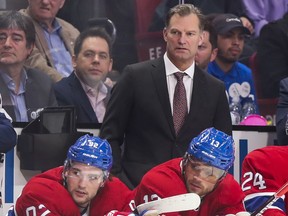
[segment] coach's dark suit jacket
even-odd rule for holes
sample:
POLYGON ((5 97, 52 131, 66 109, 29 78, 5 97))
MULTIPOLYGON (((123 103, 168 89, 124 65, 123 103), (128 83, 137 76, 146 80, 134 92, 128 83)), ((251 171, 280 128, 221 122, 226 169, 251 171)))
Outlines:
POLYGON ((286 78, 280 81, 280 83, 279 98, 277 106, 276 117, 276 125, 277 137, 277 141, 278 145, 288 145, 288 130, 286 133, 286 121, 288 124, 288 117, 287 119, 288 109, 288 78, 286 78))
MULTIPOLYGON (((29 68, 24 68, 26 69, 28 80, 27 78, 25 89, 25 100, 27 111, 28 117, 28 121, 33 120, 31 114, 41 108, 52 106, 57 106, 57 103, 52 86, 52 81, 50 77, 44 73, 40 71, 29 68)), ((3 103, 3 107, 15 122, 16 119, 13 105, 10 96, 10 92, 4 81, 0 75, 0 93, 2 96, 3 103)))
POLYGON ((155 60, 148 61, 128 66, 124 69, 122 76, 113 89, 104 120, 100 132, 100 136, 107 139, 112 146, 113 158, 114 160, 112 172, 120 177, 128 186, 130 181, 135 187, 147 171, 156 165, 176 157, 182 157, 186 152, 189 142, 203 130, 212 126, 229 134, 233 133, 228 103, 225 92, 225 87, 223 83, 205 72, 196 67, 193 84, 193 90, 189 114, 177 137, 174 130, 172 114, 169 99, 166 78, 164 62, 163 58, 155 60), (123 144, 124 152, 122 159, 120 146, 123 144))
MULTIPOLYGON (((80 123, 99 123, 99 122, 96 115, 84 90, 80 82, 76 76, 74 71, 70 76, 61 80, 54 85, 54 89, 57 101, 60 107, 61 106, 66 106, 71 105, 75 106, 76 110, 77 122, 80 123)), ((107 104, 110 97, 110 88, 106 87, 108 88, 108 94, 105 100, 107 104)))

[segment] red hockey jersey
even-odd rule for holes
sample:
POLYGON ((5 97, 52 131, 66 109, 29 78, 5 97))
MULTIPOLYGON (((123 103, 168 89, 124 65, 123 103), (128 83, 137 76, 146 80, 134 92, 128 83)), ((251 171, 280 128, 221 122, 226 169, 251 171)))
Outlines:
MULTIPOLYGON (((181 162, 181 158, 177 158, 164 163, 153 168, 144 176, 136 191, 135 200, 136 205, 161 198, 187 193, 187 191, 184 178, 183 178, 180 164, 181 162)), ((215 190, 203 197, 199 209, 194 211, 188 211, 176 213, 169 213, 164 215, 169 216, 180 216, 211 216, 231 214, 235 214, 241 211, 244 211, 243 201, 244 195, 238 183, 234 179, 232 175, 228 174, 218 185, 215 190)))
MULTIPOLYGON (((242 189, 246 195, 244 203, 247 211, 251 212, 255 211, 258 207, 268 199, 282 186, 288 181, 288 146, 269 146, 259 149, 255 150, 249 153, 245 158, 243 162, 242 169, 242 176, 241 181, 242 185, 242 189)), ((264 212, 263 216, 279 216, 288 215, 288 192, 285 195, 286 198, 282 197, 276 202, 268 210, 264 212)))
MULTIPOLYGON (((29 216, 39 216, 43 215, 56 216, 80 216, 79 210, 69 193, 63 185, 63 181, 62 177, 63 167, 57 167, 34 177, 24 186, 22 193, 15 203, 14 210, 18 215, 29 216)), ((106 182, 104 188, 101 188, 101 190, 91 202, 89 215, 96 216, 103 216, 112 210, 127 211, 132 211, 129 207, 130 202, 134 196, 134 192, 129 190, 118 178, 112 178, 112 180, 106 182)))

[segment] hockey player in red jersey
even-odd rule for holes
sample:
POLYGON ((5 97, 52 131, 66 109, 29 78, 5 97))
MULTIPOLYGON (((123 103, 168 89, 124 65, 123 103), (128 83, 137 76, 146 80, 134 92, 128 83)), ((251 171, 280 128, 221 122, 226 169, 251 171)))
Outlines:
POLYGON ((245 210, 242 202, 244 195, 238 183, 234 180, 233 176, 226 173, 232 165, 234 161, 234 143, 233 138, 214 128, 208 128, 202 132, 192 140, 184 157, 171 160, 155 167, 146 173, 137 188, 135 199, 136 205, 158 199, 185 193, 197 193, 201 198, 200 209, 182 212, 164 214, 173 216, 208 216, 225 215, 229 214, 234 215, 245 210))
POLYGON ((78 216, 82 215, 89 216, 103 216, 113 209, 130 212, 134 209, 129 208, 130 201, 133 199, 134 194, 119 179, 109 176, 109 172, 112 165, 112 153, 111 148, 108 142, 97 137, 86 135, 79 138, 74 145, 70 147, 63 167, 58 167, 47 171, 32 178, 23 189, 22 193, 15 203, 14 210, 10 210, 8 215, 29 216, 41 216, 45 215, 50 216, 78 216))
MULTIPOLYGON (((251 152, 246 156, 243 162, 242 169, 242 179, 241 177, 242 189, 246 196, 244 200, 245 208, 250 212, 254 212, 258 207, 272 196, 280 188, 288 181, 288 146, 269 146, 262 148, 258 149, 251 152)), ((263 213, 263 216, 284 216, 288 215, 288 192, 283 197, 279 198, 276 202, 263 213)))

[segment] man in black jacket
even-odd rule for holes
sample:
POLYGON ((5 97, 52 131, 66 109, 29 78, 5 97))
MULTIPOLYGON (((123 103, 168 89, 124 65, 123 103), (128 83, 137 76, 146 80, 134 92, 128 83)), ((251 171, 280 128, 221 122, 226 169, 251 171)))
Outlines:
POLYGON ((232 127, 229 109, 224 84, 220 81, 197 67, 194 60, 198 47, 203 29, 203 16, 197 8, 189 4, 176 5, 169 12, 169 18, 162 35, 167 44, 167 50, 163 57, 158 59, 127 66, 119 80, 115 85, 110 98, 100 133, 100 137, 107 139, 111 145, 114 159, 112 172, 121 178, 129 187, 135 187, 140 181, 143 175, 154 166, 173 158, 183 156, 191 139, 208 127, 214 127, 228 134, 232 134, 232 127), (174 94, 178 82, 175 77, 179 73, 184 75, 183 79, 186 95, 184 92, 181 99, 188 99, 182 104, 187 106, 188 112, 178 133, 178 125, 174 123, 177 109, 173 103, 177 101, 174 94), (122 145, 124 147, 123 158, 121 154, 122 145))
POLYGON ((279 95, 279 82, 286 77, 288 77, 288 13, 286 13, 282 19, 266 24, 261 30, 258 43, 257 53, 256 60, 256 64, 259 75, 260 82, 262 93, 263 98, 277 98, 279 95))

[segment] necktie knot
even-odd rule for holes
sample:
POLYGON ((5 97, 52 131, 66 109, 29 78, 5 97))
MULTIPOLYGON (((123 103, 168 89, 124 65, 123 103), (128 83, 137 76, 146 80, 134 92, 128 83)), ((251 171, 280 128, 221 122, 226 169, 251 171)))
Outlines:
POLYGON ((184 76, 185 76, 185 73, 180 72, 176 72, 175 74, 174 72, 174 75, 177 80, 177 82, 182 81, 184 76))

